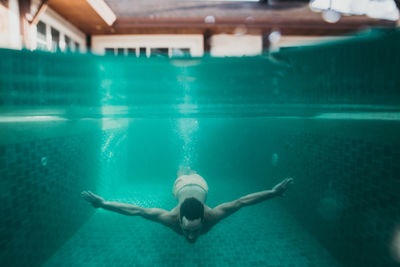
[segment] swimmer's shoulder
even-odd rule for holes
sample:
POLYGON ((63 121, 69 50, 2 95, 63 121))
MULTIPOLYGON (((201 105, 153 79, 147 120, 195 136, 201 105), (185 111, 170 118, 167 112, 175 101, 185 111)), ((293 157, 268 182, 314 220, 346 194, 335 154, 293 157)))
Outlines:
POLYGON ((203 229, 202 234, 206 234, 207 232, 211 230, 211 228, 215 225, 212 214, 212 209, 206 205, 204 205, 204 212, 203 229))
POLYGON ((169 218, 167 219, 169 222, 167 226, 168 226, 173 230, 179 234, 183 234, 179 222, 179 211, 178 206, 176 207, 167 213, 169 214, 165 215, 169 218))

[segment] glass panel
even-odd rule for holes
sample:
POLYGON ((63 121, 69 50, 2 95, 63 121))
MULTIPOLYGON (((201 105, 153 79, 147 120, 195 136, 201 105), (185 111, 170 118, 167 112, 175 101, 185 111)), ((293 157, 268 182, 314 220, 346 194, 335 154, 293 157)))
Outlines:
POLYGON ((124 48, 117 48, 117 55, 121 56, 124 55, 124 48))
POLYGON ((41 21, 39 21, 37 25, 37 39, 46 42, 46 24, 41 21))
POLYGON ((127 52, 129 56, 136 56, 136 49, 134 48, 128 48, 127 52))
POLYGON ((115 51, 114 48, 105 48, 105 54, 110 55, 115 55, 115 51))
POLYGON ((190 49, 188 48, 172 48, 172 57, 186 57, 190 56, 190 49))
POLYGON ((146 48, 144 47, 140 47, 139 54, 140 57, 146 57, 146 48))
POLYGON ((69 36, 65 35, 65 49, 66 51, 70 51, 71 49, 71 40, 69 36))
POLYGON ((60 39, 60 35, 59 31, 55 29, 52 26, 51 30, 52 42, 51 50, 54 51, 56 51, 60 49, 59 43, 60 39))
POLYGON ((75 51, 78 52, 80 51, 80 44, 77 42, 75 42, 75 51))
POLYGON ((151 48, 151 56, 162 57, 168 57, 168 48, 151 48))

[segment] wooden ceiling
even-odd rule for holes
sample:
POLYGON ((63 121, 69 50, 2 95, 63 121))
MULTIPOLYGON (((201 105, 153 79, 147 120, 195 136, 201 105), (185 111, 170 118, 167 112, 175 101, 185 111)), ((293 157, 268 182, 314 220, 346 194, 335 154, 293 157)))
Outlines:
POLYGON ((173 33, 186 34, 210 32, 215 33, 234 33, 239 28, 247 33, 260 33, 269 31, 273 29, 279 29, 283 34, 292 35, 336 35, 356 31, 371 26, 393 27, 397 23, 393 22, 373 19, 364 16, 343 16, 339 22, 334 24, 327 23, 322 19, 321 14, 311 11, 306 1, 295 2, 291 1, 273 5, 256 2, 219 2, 164 0, 104 0, 118 18, 113 25, 108 26, 92 7, 84 0, 49 0, 49 7, 54 10, 84 32, 91 35, 106 34, 144 34, 173 33), (212 17, 211 21, 206 22, 206 16, 212 17))
POLYGON ((48 2, 48 6, 59 14, 82 31, 87 34, 101 34, 110 32, 110 27, 86 0, 51 0, 48 2))

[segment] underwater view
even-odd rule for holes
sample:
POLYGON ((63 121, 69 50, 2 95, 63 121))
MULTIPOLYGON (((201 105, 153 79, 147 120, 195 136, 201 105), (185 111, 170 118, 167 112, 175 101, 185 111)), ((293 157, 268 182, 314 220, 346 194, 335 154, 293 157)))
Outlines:
POLYGON ((253 57, 146 58, 105 56, 82 54, 0 50, 0 152, 1 242, 0 258, 2 266, 283 266, 287 267, 364 266, 399 266, 400 259, 400 31, 375 29, 338 41, 300 47, 290 47, 253 57), (173 193, 174 183, 183 171, 203 177, 201 187, 206 191, 205 204, 212 209, 219 206, 223 212, 216 225, 192 242, 162 219, 129 212, 127 208, 93 208, 89 191, 110 203, 125 203, 167 214, 179 204, 173 193), (258 192, 271 192, 288 177, 294 181, 278 188, 283 194, 249 195, 258 192))

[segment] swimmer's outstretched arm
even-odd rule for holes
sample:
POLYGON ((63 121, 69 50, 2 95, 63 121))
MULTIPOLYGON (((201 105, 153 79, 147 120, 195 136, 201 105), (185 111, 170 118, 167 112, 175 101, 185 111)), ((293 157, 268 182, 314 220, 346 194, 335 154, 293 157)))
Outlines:
POLYGON ((240 198, 236 200, 230 202, 224 203, 216 207, 211 210, 211 219, 214 223, 214 224, 227 217, 237 211, 241 208, 247 206, 253 205, 274 197, 277 196, 283 196, 283 194, 287 189, 289 184, 293 183, 293 178, 287 178, 284 180, 275 186, 274 186, 272 190, 267 190, 247 195, 240 198))
POLYGON ((105 201, 102 197, 96 195, 89 191, 83 191, 81 194, 83 198, 87 201, 92 204, 93 207, 97 208, 101 208, 129 216, 140 216, 146 219, 157 222, 169 227, 175 226, 174 224, 173 217, 169 211, 157 208, 144 208, 136 205, 114 202, 105 201))

